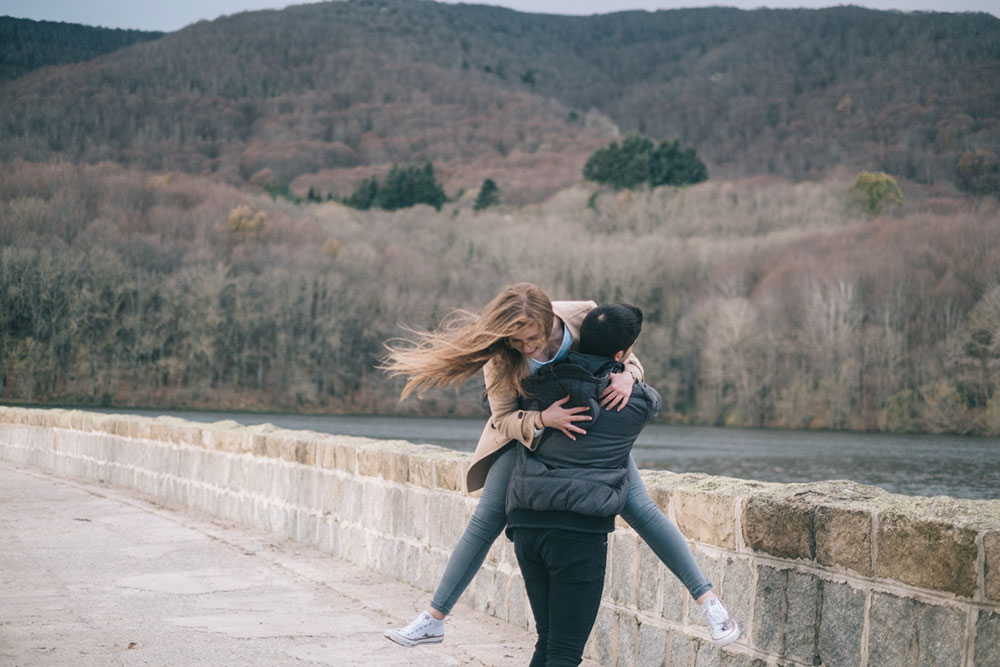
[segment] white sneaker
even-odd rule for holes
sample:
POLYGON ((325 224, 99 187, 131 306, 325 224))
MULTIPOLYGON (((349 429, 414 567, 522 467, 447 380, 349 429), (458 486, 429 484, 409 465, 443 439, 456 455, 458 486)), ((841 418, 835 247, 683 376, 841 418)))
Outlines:
POLYGON ((395 629, 389 629, 384 632, 384 636, 402 646, 411 647, 427 643, 437 643, 443 641, 444 627, 444 621, 436 619, 424 610, 407 626, 395 629))
POLYGON ((737 622, 732 617, 722 602, 716 598, 712 598, 704 603, 701 607, 702 614, 706 617, 710 627, 713 642, 718 646, 725 646, 737 640, 740 635, 740 629, 737 622))

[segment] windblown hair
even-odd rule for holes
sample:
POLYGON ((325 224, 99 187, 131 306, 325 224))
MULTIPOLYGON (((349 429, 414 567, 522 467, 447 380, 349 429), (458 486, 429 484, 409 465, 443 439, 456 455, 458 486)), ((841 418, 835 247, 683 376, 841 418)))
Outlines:
POLYGON ((394 339, 384 344, 388 352, 379 368, 394 376, 403 375, 407 380, 400 395, 402 401, 415 392, 419 398, 427 389, 458 384, 470 378, 492 360, 495 367, 495 381, 489 392, 522 394, 522 372, 525 362, 522 354, 507 344, 507 339, 530 324, 546 335, 551 331, 554 317, 550 300, 542 289, 531 283, 520 283, 503 289, 479 314, 464 310, 455 310, 433 331, 411 331, 413 339, 394 339))

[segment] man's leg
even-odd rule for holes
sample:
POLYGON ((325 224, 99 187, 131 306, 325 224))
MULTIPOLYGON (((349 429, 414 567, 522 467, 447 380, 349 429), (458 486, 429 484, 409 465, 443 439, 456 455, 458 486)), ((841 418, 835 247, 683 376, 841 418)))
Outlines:
POLYGON ((526 592, 535 620, 536 629, 538 634, 534 652, 529 667, 546 667, 546 657, 548 642, 549 614, 549 579, 548 570, 538 550, 539 544, 548 532, 542 529, 524 528, 517 528, 512 531, 515 552, 525 585, 526 592))
POLYGON ((607 535, 602 533, 587 533, 555 529, 546 535, 542 551, 548 571, 549 596, 547 632, 548 636, 545 667, 575 667, 580 664, 585 646, 599 610, 604 581, 607 552, 607 535))

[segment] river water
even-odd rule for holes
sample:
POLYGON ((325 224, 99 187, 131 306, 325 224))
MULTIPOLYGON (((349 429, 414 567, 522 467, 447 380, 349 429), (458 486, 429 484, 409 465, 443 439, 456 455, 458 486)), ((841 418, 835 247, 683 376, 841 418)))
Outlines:
MULTIPOLYGON (((640 467, 678 472, 695 472, 772 482, 802 482, 842 479, 878 486, 894 493, 925 496, 942 495, 974 499, 1000 499, 1000 439, 941 435, 913 435, 694 427, 651 424, 644 430, 632 451, 640 467)), ((464 451, 473 451, 485 419, 360 416, 318 416, 225 412, 154 411, 114 409, 104 411, 152 416, 167 414, 194 421, 210 422, 228 419, 247 425, 270 423, 283 428, 434 444, 464 451)))

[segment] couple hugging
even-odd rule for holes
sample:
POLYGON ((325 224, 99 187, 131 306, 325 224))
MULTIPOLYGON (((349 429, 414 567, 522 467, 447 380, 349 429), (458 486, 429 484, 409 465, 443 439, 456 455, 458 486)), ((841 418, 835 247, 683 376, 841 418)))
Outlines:
POLYGON ((427 609, 405 627, 387 630, 385 636, 405 647, 443 641, 444 619, 481 566, 493 541, 503 532, 512 539, 539 635, 530 667, 578 665, 598 611, 604 581, 608 533, 614 530, 614 516, 620 514, 685 586, 705 615, 714 642, 721 646, 736 640, 741 631, 702 573, 681 533, 649 497, 630 452, 638 433, 660 410, 660 396, 644 382, 642 365, 632 351, 642 326, 642 311, 630 305, 597 305, 590 301, 551 301, 539 287, 523 282, 505 289, 479 313, 453 312, 436 331, 415 333, 415 340, 389 344, 384 370, 407 378, 401 397, 433 387, 461 383, 483 369, 491 415, 479 440, 466 480, 468 491, 483 490, 474 514, 453 552, 427 609))

